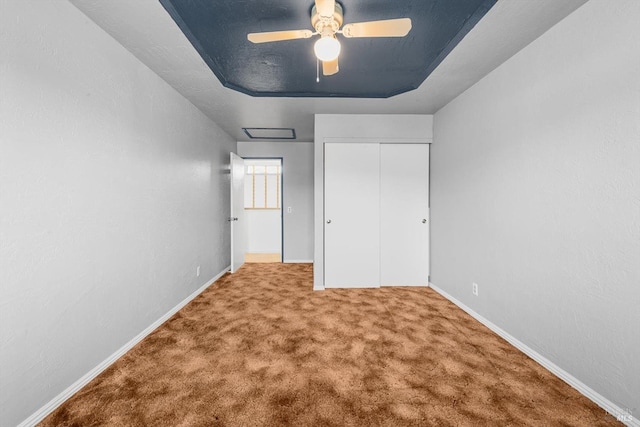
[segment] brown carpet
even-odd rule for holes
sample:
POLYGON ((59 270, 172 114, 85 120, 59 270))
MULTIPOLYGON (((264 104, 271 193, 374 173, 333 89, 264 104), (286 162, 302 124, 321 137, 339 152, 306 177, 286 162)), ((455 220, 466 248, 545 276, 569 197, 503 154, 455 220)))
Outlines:
POLYGON ((106 425, 153 426, 494 426, 499 425, 568 426, 620 425, 611 416, 429 288, 395 288, 312 291, 312 266, 308 264, 248 264, 232 275, 226 275, 44 420, 42 426, 91 426, 106 425))

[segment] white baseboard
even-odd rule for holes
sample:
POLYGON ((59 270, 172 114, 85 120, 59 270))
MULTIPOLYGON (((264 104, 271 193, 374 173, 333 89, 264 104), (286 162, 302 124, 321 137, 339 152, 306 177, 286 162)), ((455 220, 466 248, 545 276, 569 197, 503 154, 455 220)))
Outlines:
POLYGON ((609 414, 627 426, 640 427, 640 419, 634 416, 627 410, 620 407, 598 393, 570 374, 496 325, 491 322, 443 290, 430 283, 430 287, 435 291, 470 315, 478 321, 545 368, 595 403, 603 409, 609 414))
POLYGON ((316 291, 324 291, 325 289, 325 287, 315 287, 314 285, 313 290, 316 291))
POLYGON ((283 263, 312 263, 315 261, 311 260, 294 260, 286 259, 288 260, 283 260, 283 263))
POLYGON ((170 310, 110 356, 42 407, 21 423, 17 427, 29 427, 34 426, 40 422, 63 403, 107 368, 171 317, 225 274, 231 268, 229 266, 170 310))

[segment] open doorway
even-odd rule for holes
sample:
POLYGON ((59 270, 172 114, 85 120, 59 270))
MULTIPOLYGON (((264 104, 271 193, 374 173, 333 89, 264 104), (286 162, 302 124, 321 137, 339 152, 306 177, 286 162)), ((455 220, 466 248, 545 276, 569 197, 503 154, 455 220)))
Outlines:
POLYGON ((245 262, 253 263, 258 262, 282 262, 283 257, 282 196, 282 158, 245 158, 244 207, 247 226, 247 251, 245 255, 245 262))

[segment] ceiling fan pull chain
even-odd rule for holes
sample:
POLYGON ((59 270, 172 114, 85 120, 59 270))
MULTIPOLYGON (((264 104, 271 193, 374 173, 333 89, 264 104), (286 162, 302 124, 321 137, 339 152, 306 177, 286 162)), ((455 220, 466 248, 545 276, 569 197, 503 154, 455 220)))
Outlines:
POLYGON ((317 71, 316 82, 319 83, 319 62, 320 62, 318 58, 316 58, 317 66, 317 71))

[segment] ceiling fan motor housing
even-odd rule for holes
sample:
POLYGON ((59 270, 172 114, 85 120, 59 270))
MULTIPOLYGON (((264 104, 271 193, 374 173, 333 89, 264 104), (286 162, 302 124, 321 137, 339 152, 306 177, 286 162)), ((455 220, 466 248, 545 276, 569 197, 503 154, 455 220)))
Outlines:
POLYGON ((343 9, 339 3, 335 2, 334 12, 332 16, 324 17, 326 16, 320 16, 314 4, 311 15, 311 22, 312 26, 317 32, 323 36, 330 36, 336 33, 343 24, 343 9))

